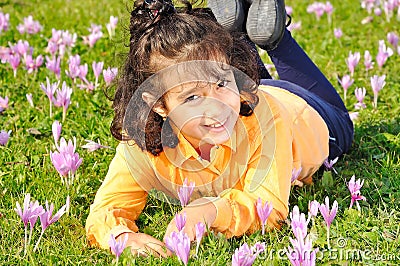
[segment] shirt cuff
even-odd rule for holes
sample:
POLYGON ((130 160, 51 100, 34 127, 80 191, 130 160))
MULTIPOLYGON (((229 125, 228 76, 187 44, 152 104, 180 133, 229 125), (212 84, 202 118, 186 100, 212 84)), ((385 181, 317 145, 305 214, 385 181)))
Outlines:
POLYGON ((207 199, 214 205, 217 211, 217 214, 215 219, 214 222, 211 227, 216 231, 218 232, 222 232, 228 229, 232 220, 233 213, 229 202, 228 200, 223 198, 217 197, 204 197, 207 199))

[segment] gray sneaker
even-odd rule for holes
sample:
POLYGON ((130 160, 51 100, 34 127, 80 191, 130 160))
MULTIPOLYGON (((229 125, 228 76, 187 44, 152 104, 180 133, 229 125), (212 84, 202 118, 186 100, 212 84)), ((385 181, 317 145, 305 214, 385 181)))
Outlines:
POLYGON ((245 12, 245 6, 248 6, 248 4, 243 2, 243 0, 208 0, 207 5, 212 11, 216 18, 219 24, 220 24, 226 29, 230 31, 238 31, 240 32, 245 30, 244 25, 246 15, 245 12))
POLYGON ((261 48, 268 51, 276 48, 283 36, 284 30, 286 26, 286 13, 284 0, 246 0, 251 3, 249 10, 246 24, 246 28, 249 38, 261 48))

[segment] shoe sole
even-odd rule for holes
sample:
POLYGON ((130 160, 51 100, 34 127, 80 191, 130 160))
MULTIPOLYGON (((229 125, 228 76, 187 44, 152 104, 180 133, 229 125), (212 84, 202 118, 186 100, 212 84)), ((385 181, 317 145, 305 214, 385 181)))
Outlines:
POLYGON ((284 0, 253 0, 251 5, 249 9, 248 16, 246 24, 246 28, 250 39, 255 43, 262 48, 267 50, 271 50, 276 47, 276 46, 282 38, 285 27, 286 18, 286 14, 284 0))

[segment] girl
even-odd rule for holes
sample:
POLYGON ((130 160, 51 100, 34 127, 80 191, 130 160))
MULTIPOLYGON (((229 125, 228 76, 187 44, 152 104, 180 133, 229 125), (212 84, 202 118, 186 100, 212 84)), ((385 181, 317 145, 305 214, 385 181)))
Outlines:
MULTIPOLYGON (((97 193, 86 223, 87 236, 91 245, 107 248, 110 235, 120 238, 128 235, 128 244, 133 253, 142 254, 147 253, 164 256, 170 255, 163 242, 148 235, 139 232, 135 222, 146 204, 146 199, 150 190, 155 189, 175 198, 185 179, 196 184, 189 204, 181 210, 188 216, 184 231, 194 240, 196 223, 205 222, 212 231, 224 233, 227 237, 238 236, 258 230, 260 226, 254 205, 258 198, 271 203, 274 209, 268 219, 269 227, 280 227, 280 222, 287 217, 292 170, 302 168, 297 180, 307 183, 326 158, 335 158, 348 150, 352 141, 353 127, 343 103, 332 86, 285 30, 282 39, 272 54, 279 71, 299 74, 297 78, 309 81, 311 92, 287 81, 264 80, 260 83, 255 56, 242 34, 230 33, 222 28, 211 14, 203 9, 192 9, 190 3, 178 12, 169 0, 135 1, 135 9, 131 12, 130 33, 130 51, 114 99, 115 114, 111 128, 112 135, 121 141, 104 182, 97 193), (303 65, 292 64, 292 57, 302 58, 303 65)), ((169 236, 176 227, 173 219, 167 227, 165 236, 169 236)))

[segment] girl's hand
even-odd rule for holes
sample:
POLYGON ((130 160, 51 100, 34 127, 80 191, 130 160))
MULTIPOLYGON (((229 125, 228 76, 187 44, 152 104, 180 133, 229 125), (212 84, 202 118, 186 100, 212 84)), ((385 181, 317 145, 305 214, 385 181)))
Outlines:
POLYGON ((124 233, 118 236, 117 239, 124 238, 126 234, 128 234, 128 239, 125 247, 130 247, 132 254, 141 256, 145 256, 152 255, 158 257, 167 257, 173 255, 166 247, 164 243, 157 239, 149 235, 142 233, 135 233, 131 233, 124 233))
MULTIPOLYGON (((204 198, 200 198, 192 202, 179 213, 186 213, 186 223, 183 230, 188 236, 190 239, 190 241, 194 241, 196 236, 195 225, 199 222, 205 223, 206 225, 211 226, 216 218, 217 211, 214 205, 208 200, 204 198)), ((179 232, 176 226, 175 219, 172 219, 167 228, 166 232, 164 236, 164 243, 166 240, 166 238, 170 236, 173 231, 179 232)))

